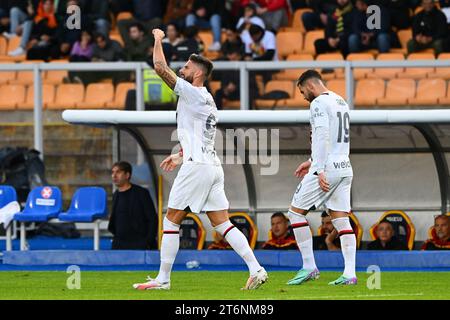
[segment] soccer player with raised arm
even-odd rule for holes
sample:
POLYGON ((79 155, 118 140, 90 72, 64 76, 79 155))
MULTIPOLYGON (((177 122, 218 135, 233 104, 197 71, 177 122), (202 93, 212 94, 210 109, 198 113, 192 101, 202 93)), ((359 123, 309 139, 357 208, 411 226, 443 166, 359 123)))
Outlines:
POLYGON ((170 279, 172 267, 179 249, 180 240, 179 233, 181 223, 188 212, 199 213, 204 209, 216 232, 220 233, 243 259, 249 268, 250 275, 243 289, 257 289, 268 280, 267 272, 258 262, 251 249, 245 236, 230 222, 228 214, 229 203, 224 191, 224 173, 219 159, 214 148, 218 115, 217 109, 213 98, 204 86, 213 69, 212 62, 201 56, 195 54, 191 55, 188 61, 179 71, 179 78, 170 68, 165 61, 161 42, 165 35, 163 31, 154 28, 153 35, 155 40, 153 58, 155 71, 174 91, 179 97, 177 108, 177 135, 183 151, 171 155, 161 162, 160 167, 166 171, 173 171, 178 165, 182 164, 170 192, 167 212, 163 222, 163 232, 160 255, 161 261, 159 273, 155 279, 149 278, 147 282, 133 285, 135 289, 141 290, 154 289, 170 289, 170 279))
POLYGON ((357 283, 355 271, 356 239, 348 215, 351 209, 350 204, 350 196, 353 171, 349 158, 350 142, 350 126, 349 107, 343 98, 326 88, 322 81, 320 74, 314 70, 307 70, 298 79, 297 86, 310 105, 311 144, 312 154, 310 159, 299 166, 295 172, 296 177, 302 179, 294 195, 288 214, 303 261, 302 269, 292 279, 288 281, 288 285, 296 285, 319 278, 319 271, 316 266, 313 251, 312 234, 306 216, 308 212, 325 204, 332 219, 332 222, 340 237, 342 251, 345 263, 344 273, 336 280, 329 283, 331 285, 353 285, 357 283))

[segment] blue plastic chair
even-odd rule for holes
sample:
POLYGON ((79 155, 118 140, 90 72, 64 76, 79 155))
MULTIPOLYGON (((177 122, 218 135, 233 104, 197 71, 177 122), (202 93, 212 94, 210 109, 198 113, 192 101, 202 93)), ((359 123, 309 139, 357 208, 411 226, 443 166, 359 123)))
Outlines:
POLYGON ((24 210, 14 216, 14 220, 20 222, 20 251, 26 250, 26 237, 25 222, 46 222, 57 217, 61 211, 62 203, 62 195, 60 190, 58 187, 50 186, 41 186, 33 189, 28 195, 26 205, 24 210))
POLYGON ((57 217, 61 211, 62 203, 62 197, 60 189, 58 187, 50 186, 43 186, 41 187, 37 187, 31 191, 27 198, 27 200, 25 208, 22 212, 15 215, 14 220, 21 222, 45 222, 49 220, 57 217))
POLYGON ((17 194, 15 188, 11 186, 7 185, 0 185, 0 208, 2 208, 8 204, 12 202, 17 201, 17 194))
POLYGON ((68 211, 61 213, 58 217, 60 221, 81 222, 91 222, 106 217, 108 213, 107 210, 107 193, 102 187, 82 187, 77 190, 72 198, 71 205, 68 211))
POLYGON ((99 237, 100 219, 108 216, 107 205, 107 194, 104 188, 98 187, 82 187, 77 190, 72 198, 71 205, 68 211, 60 214, 58 217, 60 221, 75 222, 89 222, 94 223, 94 250, 99 250, 99 246, 100 236, 99 237))

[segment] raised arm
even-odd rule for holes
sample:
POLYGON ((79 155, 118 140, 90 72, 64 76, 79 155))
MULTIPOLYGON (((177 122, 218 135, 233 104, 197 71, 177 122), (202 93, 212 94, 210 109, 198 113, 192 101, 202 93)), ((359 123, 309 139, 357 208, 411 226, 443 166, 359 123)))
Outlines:
POLYGON ((152 32, 155 40, 154 45, 153 58, 154 68, 156 72, 171 89, 174 89, 177 79, 175 72, 168 66, 163 52, 162 44, 162 40, 165 36, 164 32, 159 29, 153 29, 152 32))

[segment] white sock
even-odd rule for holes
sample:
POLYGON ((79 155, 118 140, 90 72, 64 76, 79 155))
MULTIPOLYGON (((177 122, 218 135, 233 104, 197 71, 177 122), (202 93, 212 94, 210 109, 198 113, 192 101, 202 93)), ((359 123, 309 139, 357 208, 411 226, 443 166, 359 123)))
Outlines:
POLYGON ((340 237, 341 247, 342 253, 344 258, 345 266, 343 275, 347 278, 351 278, 356 277, 355 269, 356 251, 356 238, 348 217, 343 217, 341 218, 333 219, 332 223, 338 232, 340 237))
POLYGON ((163 233, 161 245, 160 258, 161 262, 160 266, 160 270, 156 279, 158 281, 161 283, 169 282, 172 268, 174 262, 179 249, 180 239, 179 233, 180 225, 174 223, 169 220, 165 217, 163 221, 163 233))
POLYGON ((247 265, 249 269, 250 275, 253 275, 262 268, 255 256, 249 244, 247 239, 241 231, 237 228, 229 221, 229 220, 213 228, 222 235, 236 252, 241 256, 247 265))
POLYGON ((313 250, 312 234, 309 226, 308 222, 303 214, 299 214, 289 210, 288 215, 299 248, 301 252, 303 263, 303 269, 312 270, 317 268, 314 257, 313 250))

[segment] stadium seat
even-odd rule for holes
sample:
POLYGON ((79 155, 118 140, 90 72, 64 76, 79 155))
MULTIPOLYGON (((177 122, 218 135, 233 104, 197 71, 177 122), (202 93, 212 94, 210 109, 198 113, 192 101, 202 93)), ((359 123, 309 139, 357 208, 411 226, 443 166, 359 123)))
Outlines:
MULTIPOLYGON (((46 108, 48 104, 54 102, 55 96, 55 86, 50 84, 43 84, 42 87, 42 104, 43 108, 46 108)), ((29 110, 34 108, 34 86, 30 85, 27 89, 26 99, 24 103, 20 104, 17 105, 18 109, 27 109, 29 110)))
POLYGON ((251 248, 254 249, 257 241, 258 232, 257 228, 252 219, 247 213, 241 212, 237 212, 229 214, 229 218, 232 224, 242 232, 247 239, 251 248))
POLYGON ((281 100, 279 105, 288 108, 300 109, 305 108, 309 108, 309 103, 304 97, 300 91, 296 87, 295 89, 293 98, 281 100))
MULTIPOLYGON (((308 69, 285 69, 274 75, 273 78, 275 80, 297 80, 302 73, 308 69)), ((289 61, 313 61, 314 59, 312 55, 313 54, 289 54, 286 60, 289 61)))
POLYGON ((107 103, 113 102, 114 96, 114 88, 113 84, 109 83, 92 83, 87 86, 85 98, 84 102, 77 103, 77 108, 84 109, 92 109, 105 108, 107 103))
MULTIPOLYGON (((266 94, 272 91, 277 90, 283 91, 289 94, 289 97, 293 98, 294 92, 294 85, 293 81, 285 80, 272 80, 267 83, 265 87, 264 92, 266 94)), ((282 107, 283 105, 282 101, 285 99, 275 100, 256 99, 255 102, 256 107, 262 109, 269 109, 277 107, 282 107)))
MULTIPOLYGON (((406 67, 403 73, 398 74, 398 78, 403 78, 422 79, 427 77, 427 74, 431 74, 434 73, 435 69, 434 68, 416 67, 418 68, 406 67)), ((408 56, 407 61, 420 60, 435 60, 434 55, 433 53, 413 53, 408 56)))
POLYGON ((57 87, 55 101, 51 103, 48 103, 47 108, 52 109, 65 109, 76 108, 77 104, 84 101, 84 86, 81 84, 62 84, 57 87))
POLYGON ((450 82, 448 82, 447 87, 446 95, 445 97, 439 98, 439 104, 442 105, 450 106, 450 82))
POLYGON ((418 106, 427 105, 435 105, 439 103, 439 99, 445 98, 447 89, 445 80, 435 78, 437 79, 422 79, 418 81, 416 97, 408 100, 409 104, 418 106))
POLYGON ((415 80, 411 79, 393 79, 388 82, 386 86, 387 90, 386 91, 386 97, 378 99, 378 105, 383 106, 406 106, 409 100, 415 97, 416 85, 415 80))
POLYGON ((131 82, 122 82, 124 83, 119 83, 116 87, 114 99, 112 102, 108 102, 106 105, 107 108, 122 109, 125 107, 125 102, 127 94, 129 90, 134 90, 135 88, 135 83, 131 82))
POLYGON ((206 231, 200 219, 193 213, 188 213, 186 217, 181 224, 180 229, 180 249, 191 249, 202 250, 204 246, 206 235, 206 231))
POLYGON ((293 15, 292 22, 292 27, 301 32, 301 33, 305 33, 306 31, 304 26, 303 23, 302 17, 303 13, 307 12, 311 12, 314 10, 307 8, 296 9, 293 15))
POLYGON ((283 60, 287 58, 288 55, 293 54, 297 52, 301 52, 303 45, 303 34, 299 31, 288 31, 284 32, 278 32, 276 36, 277 50, 279 58, 283 60))
MULTIPOLYGON (((374 72, 366 75, 368 79, 369 78, 374 78, 391 79, 395 78, 398 74, 403 72, 405 68, 374 68, 374 72)), ((378 55, 376 60, 378 61, 401 60, 405 60, 404 54, 400 53, 382 53, 378 55)))
POLYGON ((345 79, 333 79, 327 81, 327 88, 332 91, 341 96, 342 98, 347 99, 346 90, 346 86, 345 79))
POLYGON ((25 86, 21 85, 2 85, 0 88, 0 109, 5 110, 11 110, 16 109, 18 105, 23 103, 25 100, 25 86))
POLYGON ((0 85, 7 84, 16 79, 16 71, 1 71, 0 74, 0 85))
POLYGON ((59 214, 58 218, 60 221, 71 222, 90 222, 94 223, 94 250, 99 250, 99 227, 100 219, 107 217, 108 213, 107 206, 107 194, 104 188, 98 187, 82 187, 77 190, 72 198, 70 207, 68 211, 59 214))
MULTIPOLYGON (((436 67, 433 73, 429 73, 428 76, 428 78, 441 78, 446 80, 450 80, 450 68, 446 67, 436 67)), ((438 56, 438 60, 450 60, 450 53, 442 53, 438 56)))
POLYGON ((380 222, 385 221, 389 221, 393 226, 394 231, 395 235, 398 239, 406 244, 410 251, 413 249, 415 236, 415 228, 412 222, 406 213, 402 211, 396 210, 384 212, 380 218, 377 223, 373 225, 370 229, 370 233, 372 240, 376 240, 376 229, 380 222))
POLYGON ((378 99, 385 97, 385 81, 382 79, 363 79, 357 81, 356 85, 354 103, 356 107, 366 106, 367 107, 373 107, 378 103, 378 99))
MULTIPOLYGON (((351 53, 353 54, 349 54, 346 58, 347 61, 363 61, 374 60, 374 56, 370 53, 351 53)), ((373 73, 373 68, 355 68, 357 69, 353 69, 353 78, 357 80, 365 78, 367 74, 373 73)))
POLYGON ((60 214, 62 206, 62 197, 60 189, 58 187, 50 186, 43 186, 35 188, 29 193, 24 210, 14 216, 14 220, 20 222, 20 246, 21 250, 25 250, 25 243, 26 237, 25 222, 46 222, 57 217, 60 214))
MULTIPOLYGON (((320 54, 316 57, 316 61, 340 61, 344 60, 344 59, 341 53, 335 52, 337 53, 330 53, 320 54)), ((322 68, 322 70, 321 75, 324 80, 328 80, 336 78, 343 78, 344 76, 344 69, 342 68, 336 68, 338 69, 333 69, 333 71, 324 73, 322 68)))
POLYGON ((305 38, 304 43, 304 47, 302 51, 297 53, 305 53, 314 55, 316 54, 315 49, 314 43, 316 40, 324 38, 324 31, 322 30, 313 30, 315 31, 311 31, 307 32, 305 38))
MULTIPOLYGON (((351 225, 353 230, 354 231, 357 242, 357 249, 360 248, 362 238, 363 234, 363 228, 360 223, 358 219, 354 214, 352 211, 348 216, 349 216, 351 225)), ((318 229, 318 234, 319 236, 323 234, 321 225, 318 229)))

